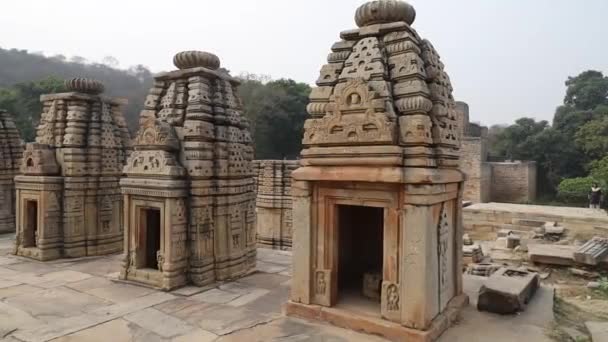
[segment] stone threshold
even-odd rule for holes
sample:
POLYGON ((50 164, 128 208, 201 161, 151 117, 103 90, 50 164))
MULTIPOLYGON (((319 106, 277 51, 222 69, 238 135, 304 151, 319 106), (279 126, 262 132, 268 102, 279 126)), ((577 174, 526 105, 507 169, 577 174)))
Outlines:
POLYGON ((288 301, 284 307, 285 315, 302 318, 310 320, 326 322, 339 327, 369 334, 381 336, 391 341, 402 342, 432 342, 437 340, 450 326, 456 319, 459 312, 469 304, 469 297, 463 294, 456 297, 451 300, 446 311, 435 318, 431 324, 428 330, 424 331, 408 328, 396 323, 376 317, 363 315, 355 312, 337 308, 333 308, 316 305, 309 305, 288 301))

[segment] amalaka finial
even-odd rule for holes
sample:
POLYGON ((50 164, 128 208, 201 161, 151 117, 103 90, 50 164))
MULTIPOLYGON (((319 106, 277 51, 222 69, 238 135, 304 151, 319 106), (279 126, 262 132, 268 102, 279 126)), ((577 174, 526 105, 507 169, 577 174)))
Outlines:
POLYGON ((220 66, 220 61, 218 57, 214 54, 206 52, 200 51, 184 51, 176 54, 173 60, 175 66, 179 69, 187 69, 199 67, 204 67, 213 70, 217 70, 220 66))
POLYGON ((64 81, 66 88, 70 91, 89 94, 96 95, 103 93, 105 89, 104 85, 100 81, 92 79, 86 78, 72 78, 64 81))
POLYGON ((376 24, 398 22, 405 22, 410 26, 414 21, 416 16, 416 12, 413 6, 404 1, 396 0, 376 0, 365 3, 358 8, 355 15, 356 24, 360 27, 376 24))

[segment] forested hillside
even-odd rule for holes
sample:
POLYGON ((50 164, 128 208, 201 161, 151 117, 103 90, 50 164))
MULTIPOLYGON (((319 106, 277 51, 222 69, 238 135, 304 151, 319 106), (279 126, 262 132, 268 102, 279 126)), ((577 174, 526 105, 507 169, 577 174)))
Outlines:
MULTIPOLYGON (((125 116, 132 134, 137 131, 138 117, 148 91, 153 81, 153 73, 145 66, 139 65, 126 69, 117 69, 118 61, 111 57, 107 57, 100 63, 92 63, 81 57, 74 57, 68 60, 63 56, 48 57, 23 50, 6 50, 0 48, 0 108, 7 110, 13 114, 24 141, 32 141, 35 137, 35 130, 38 124, 41 108, 39 97, 43 94, 65 91, 62 80, 74 77, 88 77, 102 81, 106 87, 105 95, 123 97, 129 99, 129 104, 125 111, 125 116)), ((306 114, 306 107, 311 89, 307 84, 284 79, 276 80, 252 74, 244 74, 239 77, 243 82, 239 90, 243 103, 243 114, 250 119, 255 143, 256 159, 292 159, 297 157, 301 148, 302 129, 306 114)))
POLYGON ((146 94, 151 84, 153 75, 149 69, 142 65, 133 66, 125 71, 112 67, 118 63, 113 57, 106 57, 102 63, 88 63, 83 57, 74 57, 69 61, 63 56, 46 57, 23 50, 7 50, 0 48, 0 106, 10 111, 16 116, 21 129, 26 131, 24 137, 28 140, 32 138, 27 122, 37 122, 39 113, 33 112, 30 101, 24 101, 24 97, 39 95, 39 93, 62 91, 54 80, 60 83, 65 79, 76 77, 89 77, 102 81, 106 88, 105 95, 123 97, 129 99, 129 104, 125 110, 125 115, 131 131, 136 129, 137 119, 146 94), (13 102, 13 109, 5 104, 13 102), (18 106, 27 103, 25 107, 18 106))

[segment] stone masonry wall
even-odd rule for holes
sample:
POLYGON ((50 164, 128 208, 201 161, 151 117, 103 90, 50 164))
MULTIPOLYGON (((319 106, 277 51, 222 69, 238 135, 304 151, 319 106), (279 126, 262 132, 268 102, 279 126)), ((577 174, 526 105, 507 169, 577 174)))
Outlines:
POLYGON ((493 202, 514 203, 528 203, 534 201, 536 197, 537 167, 536 162, 504 162, 498 163, 494 162, 490 163, 492 172, 491 191, 492 195, 491 199, 493 202))
POLYGON ((284 250, 290 250, 292 245, 292 210, 291 187, 291 172, 298 167, 298 161, 290 160, 258 160, 253 163, 255 182, 256 186, 257 240, 258 247, 261 247, 284 250))
POLYGON ((471 201, 476 203, 481 202, 481 203, 489 201, 490 197, 491 169, 485 161, 487 153, 484 137, 464 137, 461 146, 461 150, 460 169, 467 174, 467 180, 465 181, 464 196, 464 200, 471 201))

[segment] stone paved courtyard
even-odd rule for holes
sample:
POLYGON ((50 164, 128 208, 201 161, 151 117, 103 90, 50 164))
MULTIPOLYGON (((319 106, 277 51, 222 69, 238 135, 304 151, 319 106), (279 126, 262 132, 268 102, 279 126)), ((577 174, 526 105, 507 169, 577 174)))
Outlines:
MULTIPOLYGON (((385 341, 380 338, 325 325, 282 316, 281 307, 288 297, 291 272, 291 253, 258 249, 257 272, 238 281, 207 288, 186 287, 169 293, 115 281, 120 265, 120 255, 43 263, 9 255, 14 241, 12 235, 0 235, 0 340, 5 341, 148 341, 331 341, 385 341)), ((551 291, 545 290, 534 301, 527 312, 517 316, 505 318, 477 312, 472 306, 466 309, 459 324, 441 338, 440 342, 479 341, 505 342, 524 338, 528 341, 549 341, 543 335, 543 328, 551 319, 551 291)), ((480 284, 475 279, 465 278, 468 293, 474 293, 480 284)))

